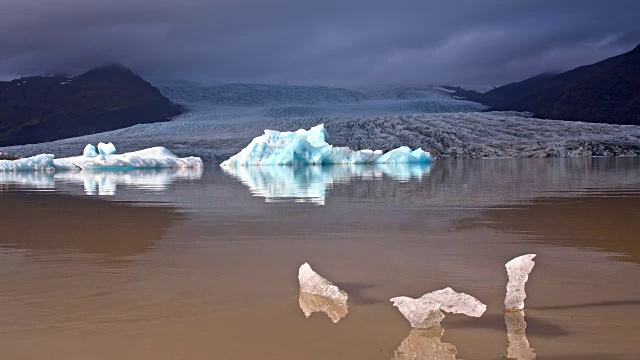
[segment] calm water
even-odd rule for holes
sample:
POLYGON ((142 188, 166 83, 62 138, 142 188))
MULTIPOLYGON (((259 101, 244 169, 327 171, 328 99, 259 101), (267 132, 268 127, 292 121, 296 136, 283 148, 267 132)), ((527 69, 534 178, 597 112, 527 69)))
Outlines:
POLYGON ((430 167, 317 167, 246 169, 226 173, 214 166, 200 172, 144 172, 116 173, 0 174, 0 353, 4 359, 498 359, 506 357, 553 359, 637 359, 640 318, 640 158, 604 159, 439 161, 430 167), (448 286, 474 295, 489 306, 481 319, 448 314, 439 329, 413 330, 388 299, 398 295, 416 296, 448 286), (323 307, 316 299, 298 296, 297 269, 305 261, 349 293, 348 309, 340 309, 337 324, 320 311, 306 318, 300 307, 323 307), (502 305, 507 279, 503 263, 526 252, 539 254, 527 288, 526 312, 505 314, 502 305))

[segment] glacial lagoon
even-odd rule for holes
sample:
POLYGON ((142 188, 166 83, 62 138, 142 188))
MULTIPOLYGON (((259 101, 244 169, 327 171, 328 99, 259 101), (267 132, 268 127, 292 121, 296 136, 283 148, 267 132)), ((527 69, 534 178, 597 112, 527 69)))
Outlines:
POLYGON ((640 158, 581 158, 571 159, 443 160, 428 164, 390 166, 352 165, 294 167, 240 167, 229 170, 208 163, 204 170, 148 170, 113 172, 0 173, 0 290, 0 347, 4 358, 91 359, 137 358, 165 359, 461 359, 531 358, 636 359, 640 316, 640 158), (414 330, 388 299, 402 295, 413 297, 448 287, 473 295, 488 306, 481 318, 448 315, 438 327, 414 330), (528 253, 538 254, 528 283, 525 311, 504 312, 507 260, 528 253), (299 293, 297 273, 304 261, 349 294, 348 307, 299 293))

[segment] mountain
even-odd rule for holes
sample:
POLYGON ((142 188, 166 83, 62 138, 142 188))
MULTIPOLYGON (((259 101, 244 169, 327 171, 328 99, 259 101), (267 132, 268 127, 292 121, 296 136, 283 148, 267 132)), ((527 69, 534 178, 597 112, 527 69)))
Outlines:
POLYGON ((494 110, 513 110, 533 112, 536 116, 544 118, 603 123, 640 125, 640 45, 630 52, 590 65, 581 67, 559 74, 544 74, 519 82, 499 87, 483 94, 472 94, 467 99, 488 105, 494 110))
POLYGON ((31 76, 0 83, 0 146, 6 146, 42 142, 112 130, 142 123, 165 121, 181 112, 180 108, 165 97, 154 87, 130 70, 120 65, 109 65, 95 68, 75 77, 55 76, 31 76))

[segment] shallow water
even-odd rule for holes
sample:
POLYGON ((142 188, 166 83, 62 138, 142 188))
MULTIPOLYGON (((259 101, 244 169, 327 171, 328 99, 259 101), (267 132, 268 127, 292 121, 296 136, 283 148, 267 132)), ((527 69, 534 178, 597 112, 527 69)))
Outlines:
POLYGON ((390 168, 370 167, 323 167, 222 170, 212 166, 201 172, 0 174, 0 347, 3 358, 14 359, 302 359, 492 359, 508 357, 555 359, 636 359, 640 321, 640 158, 596 159, 438 161, 431 166, 390 168), (415 297, 447 286, 473 295, 489 306, 481 319, 448 314, 438 329, 413 330, 388 299, 400 295, 415 297), (337 323, 318 311, 306 318, 298 303, 317 307, 316 299, 299 299, 297 269, 304 261, 349 293, 348 310, 337 323), (539 254, 529 282, 525 313, 504 313, 503 304, 506 281, 505 261, 525 253, 539 254))

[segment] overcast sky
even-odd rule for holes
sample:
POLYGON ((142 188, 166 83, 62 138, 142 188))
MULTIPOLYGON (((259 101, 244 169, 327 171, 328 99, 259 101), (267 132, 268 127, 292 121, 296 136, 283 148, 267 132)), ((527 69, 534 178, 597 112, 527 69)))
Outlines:
POLYGON ((395 0, 4 0, 0 0, 0 77, 58 72, 77 73, 101 64, 113 62, 121 63, 148 78, 178 78, 204 81, 251 82, 339 85, 395 84, 438 84, 499 85, 548 71, 564 70, 601 60, 630 50, 640 43, 640 0, 395 0))

